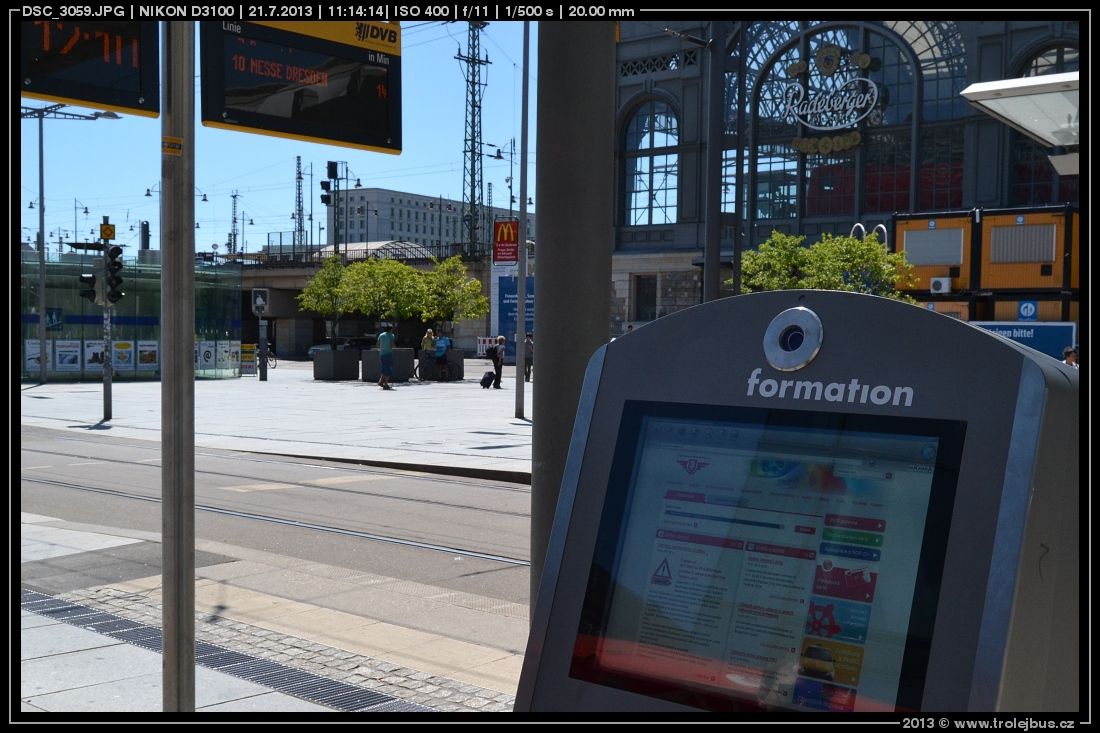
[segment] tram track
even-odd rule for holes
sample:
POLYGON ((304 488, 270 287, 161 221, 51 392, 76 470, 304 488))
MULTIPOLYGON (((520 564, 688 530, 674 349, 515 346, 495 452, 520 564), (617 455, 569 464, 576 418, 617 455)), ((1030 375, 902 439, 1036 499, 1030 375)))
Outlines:
MULTIPOLYGON (((514 566, 529 566, 531 561, 522 559, 462 548, 425 542, 389 535, 367 532, 275 516, 224 508, 213 505, 196 503, 195 510, 215 514, 285 526, 328 534, 345 536, 472 558, 514 566)), ((24 482, 111 496, 117 498, 161 504, 160 498, 103 487, 91 487, 57 480, 23 476, 21 480, 24 482)))
MULTIPOLYGON (((195 468, 195 474, 215 478, 250 481, 268 480, 294 487, 326 492, 332 494, 345 494, 398 501, 450 509, 457 509, 494 515, 526 518, 530 517, 530 511, 520 512, 472 506, 468 504, 413 497, 364 488, 351 488, 325 485, 315 482, 291 480, 286 478, 264 479, 252 473, 244 473, 195 468)), ((292 466, 297 469, 312 469, 341 472, 352 475, 360 474, 364 477, 386 476, 396 478, 410 478, 410 474, 389 470, 325 465, 220 453, 198 452, 195 455, 218 459, 261 463, 268 466, 275 465, 292 466)), ((32 447, 22 447, 24 453, 61 457, 69 459, 104 460, 102 456, 78 454, 32 447)), ((481 490, 530 493, 529 487, 518 488, 504 484, 488 482, 478 485, 481 490)), ((458 486, 469 486, 468 482, 431 476, 422 477, 418 473, 415 480, 438 484, 458 486)), ((112 462, 138 467, 160 469, 157 465, 151 464, 143 460, 112 458, 112 462)), ((137 445, 132 447, 159 452, 159 449, 137 445)), ((104 444, 100 441, 71 439, 80 442, 104 444)))

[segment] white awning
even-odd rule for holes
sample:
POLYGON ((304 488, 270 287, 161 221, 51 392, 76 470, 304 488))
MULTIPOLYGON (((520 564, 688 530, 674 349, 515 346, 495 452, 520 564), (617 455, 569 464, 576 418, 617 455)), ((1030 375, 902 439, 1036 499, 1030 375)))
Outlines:
POLYGON ((1079 144, 1079 72, 1030 77, 972 84, 960 93, 970 103, 1048 147, 1066 147, 1079 144))
POLYGON ((1071 175, 1079 173, 1079 152, 1063 150, 1079 145, 1079 71, 971 84, 960 93, 972 105, 1019 131, 1048 148, 1063 148, 1048 156, 1060 175, 1071 175))

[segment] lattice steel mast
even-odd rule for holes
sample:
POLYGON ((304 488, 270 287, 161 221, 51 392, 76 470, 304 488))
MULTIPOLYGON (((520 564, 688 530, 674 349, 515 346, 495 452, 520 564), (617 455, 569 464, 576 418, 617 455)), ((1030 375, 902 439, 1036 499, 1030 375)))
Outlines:
POLYGON ((466 228, 466 240, 465 247, 467 256, 480 256, 485 253, 484 234, 481 226, 483 193, 482 156, 482 126, 481 121, 482 101, 485 85, 481 78, 481 67, 490 63, 488 57, 480 58, 480 32, 488 23, 475 21, 469 23, 467 53, 463 55, 460 48, 455 58, 464 63, 463 72, 467 85, 464 170, 463 179, 463 221, 466 228))

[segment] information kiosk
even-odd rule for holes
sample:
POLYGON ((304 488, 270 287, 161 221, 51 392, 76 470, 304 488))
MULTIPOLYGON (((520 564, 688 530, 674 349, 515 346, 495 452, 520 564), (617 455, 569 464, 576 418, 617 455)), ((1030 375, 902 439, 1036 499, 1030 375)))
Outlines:
POLYGON ((656 321, 597 350, 588 366, 515 705, 516 711, 994 711, 1072 711, 1078 707, 1078 375, 1054 359, 960 321, 905 303, 855 293, 783 291, 724 298, 656 321))

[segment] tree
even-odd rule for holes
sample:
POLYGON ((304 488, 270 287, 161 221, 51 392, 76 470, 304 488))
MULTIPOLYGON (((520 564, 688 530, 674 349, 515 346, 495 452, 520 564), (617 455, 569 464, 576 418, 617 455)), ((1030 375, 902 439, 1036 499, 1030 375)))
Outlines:
POLYGON ((331 340, 332 351, 336 350, 337 325, 341 315, 354 310, 354 294, 349 291, 344 282, 345 268, 338 256, 333 256, 325 259, 320 269, 310 281, 298 297, 299 306, 304 310, 315 311, 327 320, 332 321, 331 340))
POLYGON ((433 258, 434 270, 422 273, 424 289, 421 317, 424 321, 456 321, 481 317, 489 311, 488 299, 481 292, 481 283, 476 279, 468 277, 466 268, 459 256, 454 256, 442 261, 433 258))
POLYGON ((417 314, 424 300, 424 287, 421 274, 409 265, 393 259, 369 259, 349 265, 344 276, 344 285, 352 296, 353 300, 351 309, 381 320, 393 321, 417 314))
POLYGON ((906 262, 903 253, 889 253, 874 234, 862 239, 856 237, 826 235, 818 242, 809 247, 803 246, 804 237, 775 232, 757 249, 744 252, 742 262, 742 284, 748 292, 787 289, 822 289, 866 293, 911 302, 912 298, 899 292, 898 286, 906 287, 913 284, 912 266, 906 262))

